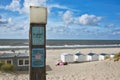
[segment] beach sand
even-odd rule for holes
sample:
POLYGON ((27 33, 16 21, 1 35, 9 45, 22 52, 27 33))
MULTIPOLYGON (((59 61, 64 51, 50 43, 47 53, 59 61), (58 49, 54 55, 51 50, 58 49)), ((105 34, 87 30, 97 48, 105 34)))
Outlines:
MULTIPOLYGON (((56 66, 56 63, 59 59, 60 61, 60 56, 61 54, 67 52, 65 53, 69 53, 73 54, 79 51, 84 54, 88 54, 89 52, 93 52, 99 54, 103 52, 104 53, 109 53, 107 54, 120 52, 120 48, 87 48, 83 49, 79 48, 81 49, 53 49, 47 50, 46 57, 46 61, 47 69, 46 74, 47 72, 46 79, 47 80, 120 80, 120 61, 113 62, 115 61, 111 60, 97 61, 90 62, 78 63, 71 63, 65 66, 56 66)), ((5 80, 9 79, 10 80, 29 80, 29 76, 28 72, 17 72, 17 74, 13 73, 12 74, 10 73, 6 73, 0 72, 0 80, 5 80)), ((20 52, 24 52, 24 50, 20 50, 22 51, 17 51, 20 52)))

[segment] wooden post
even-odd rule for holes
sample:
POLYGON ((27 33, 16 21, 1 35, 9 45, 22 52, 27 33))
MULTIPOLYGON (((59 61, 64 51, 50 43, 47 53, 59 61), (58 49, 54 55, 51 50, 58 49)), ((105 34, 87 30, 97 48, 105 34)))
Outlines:
POLYGON ((46 80, 46 31, 47 15, 47 9, 43 7, 40 7, 30 6, 30 25, 29 40, 30 38, 29 42, 30 58, 30 80, 46 80))

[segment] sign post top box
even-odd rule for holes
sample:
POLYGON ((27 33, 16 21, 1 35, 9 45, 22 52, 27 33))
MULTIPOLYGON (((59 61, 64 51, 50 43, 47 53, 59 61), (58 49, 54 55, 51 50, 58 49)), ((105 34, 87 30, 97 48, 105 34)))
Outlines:
POLYGON ((30 6, 30 23, 41 24, 46 24, 47 22, 47 8, 43 7, 34 6, 30 6))

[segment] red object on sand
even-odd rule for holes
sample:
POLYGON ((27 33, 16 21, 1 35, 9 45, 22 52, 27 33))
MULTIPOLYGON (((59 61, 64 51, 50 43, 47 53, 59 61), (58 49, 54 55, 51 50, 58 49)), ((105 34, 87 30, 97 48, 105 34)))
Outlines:
POLYGON ((59 65, 62 66, 64 65, 64 62, 60 62, 59 65))

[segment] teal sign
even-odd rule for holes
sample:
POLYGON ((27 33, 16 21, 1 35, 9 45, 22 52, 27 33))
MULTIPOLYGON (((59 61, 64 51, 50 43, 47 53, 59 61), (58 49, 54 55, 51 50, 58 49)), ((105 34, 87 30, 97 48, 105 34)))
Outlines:
POLYGON ((40 26, 42 27, 34 26, 32 28, 32 45, 44 45, 44 27, 40 26))
POLYGON ((44 67, 44 48, 33 48, 32 51, 32 67, 44 67))

